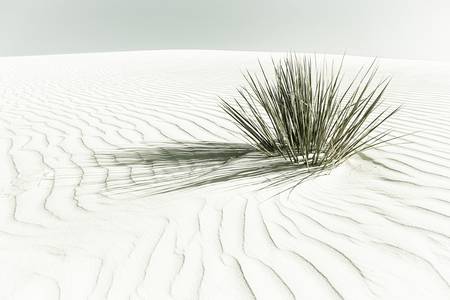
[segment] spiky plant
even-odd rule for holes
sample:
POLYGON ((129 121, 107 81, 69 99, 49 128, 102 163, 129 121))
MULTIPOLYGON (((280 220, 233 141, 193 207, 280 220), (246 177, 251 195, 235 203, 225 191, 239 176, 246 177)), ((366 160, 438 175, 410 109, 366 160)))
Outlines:
POLYGON ((376 132, 377 128, 399 109, 381 109, 382 97, 389 83, 389 79, 384 79, 372 88, 371 86, 377 71, 375 61, 367 68, 361 68, 350 83, 342 87, 342 60, 337 68, 327 68, 325 60, 320 68, 316 59, 309 56, 298 57, 292 54, 276 63, 273 61, 274 78, 270 78, 260 63, 261 76, 244 73, 248 86, 239 88, 240 99, 230 103, 222 99, 222 106, 226 113, 234 119, 250 143, 257 149, 270 156, 281 156, 296 165, 300 165, 310 168, 324 168, 338 164, 357 153, 385 142, 389 131, 376 132))

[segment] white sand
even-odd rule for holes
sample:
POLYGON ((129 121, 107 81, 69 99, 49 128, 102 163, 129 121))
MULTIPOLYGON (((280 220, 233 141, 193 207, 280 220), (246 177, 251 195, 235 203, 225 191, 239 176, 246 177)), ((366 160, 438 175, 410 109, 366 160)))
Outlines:
MULTIPOLYGON (((288 197, 286 193, 267 200, 267 192, 255 191, 258 179, 243 178, 152 196, 154 186, 177 187, 198 178, 197 172, 214 168, 201 163, 181 165, 177 170, 160 168, 153 178, 147 162, 112 161, 112 154, 147 143, 175 141, 241 142, 240 135, 218 106, 218 96, 231 97, 242 82, 240 71, 247 67, 256 70, 258 56, 265 64, 271 56, 266 53, 211 51, 150 51, 97 54, 0 58, 0 299, 356 299, 450 299, 450 64, 399 60, 380 60, 380 71, 394 77, 386 96, 386 104, 404 106, 388 124, 399 133, 419 131, 387 147, 357 155, 327 175, 305 182, 288 197), (95 160, 94 152, 104 154, 95 160)), ((346 68, 353 71, 368 59, 348 56, 346 68)), ((225 165, 226 170, 237 170, 246 164, 245 159, 225 165)))

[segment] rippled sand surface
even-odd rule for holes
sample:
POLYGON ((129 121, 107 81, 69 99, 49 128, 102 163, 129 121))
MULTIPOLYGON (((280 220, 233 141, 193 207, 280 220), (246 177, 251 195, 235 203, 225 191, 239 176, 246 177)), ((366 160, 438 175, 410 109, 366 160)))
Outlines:
MULTIPOLYGON (((450 64, 432 62, 380 59, 380 73, 394 77, 385 97, 385 105, 403 107, 387 124, 398 134, 412 133, 381 148, 365 152, 352 158, 326 175, 308 180, 293 190, 273 196, 263 185, 278 175, 273 171, 283 164, 253 155, 234 126, 220 109, 218 97, 230 98, 236 95, 235 88, 243 83, 241 73, 246 67, 257 71, 257 58, 268 65, 275 54, 250 52, 200 51, 177 50, 0 58, 0 299, 365 299, 450 299, 450 64)), ((347 56, 345 65, 349 75, 371 59, 347 56)))

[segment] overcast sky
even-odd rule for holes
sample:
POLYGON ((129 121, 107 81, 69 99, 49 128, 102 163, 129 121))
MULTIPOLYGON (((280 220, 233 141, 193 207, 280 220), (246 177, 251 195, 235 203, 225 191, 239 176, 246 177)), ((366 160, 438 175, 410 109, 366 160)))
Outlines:
POLYGON ((295 50, 301 52, 344 53, 356 55, 418 59, 450 60, 450 0, 271 0, 65 0, 0 0, 0 56, 132 50, 157 49, 224 49, 278 51, 295 50))

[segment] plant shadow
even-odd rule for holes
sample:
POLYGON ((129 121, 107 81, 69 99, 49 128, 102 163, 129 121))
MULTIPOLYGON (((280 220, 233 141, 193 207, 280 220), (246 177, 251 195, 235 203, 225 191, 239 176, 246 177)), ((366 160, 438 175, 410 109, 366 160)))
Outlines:
POLYGON ((229 182, 224 188, 253 187, 257 189, 285 188, 294 187, 301 181, 314 174, 310 169, 294 165, 280 157, 269 157, 256 151, 250 145, 238 143, 199 142, 195 143, 164 143, 117 149, 93 154, 98 166, 108 170, 103 193, 137 193, 141 195, 153 195, 229 182))

